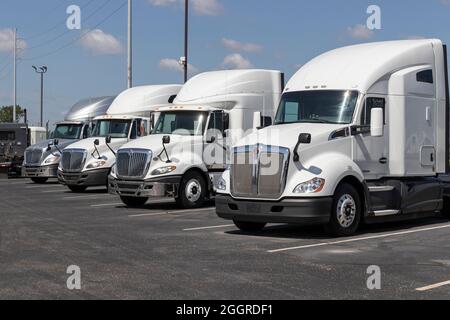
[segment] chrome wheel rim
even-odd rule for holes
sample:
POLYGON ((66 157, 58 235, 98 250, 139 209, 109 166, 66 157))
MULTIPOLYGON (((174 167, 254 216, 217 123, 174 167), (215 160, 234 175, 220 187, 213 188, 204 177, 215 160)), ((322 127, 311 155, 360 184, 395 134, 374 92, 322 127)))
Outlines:
POLYGON ((186 185, 185 193, 186 197, 189 201, 193 203, 197 202, 200 198, 202 193, 202 189, 201 185, 199 181, 195 179, 191 179, 186 185))
POLYGON ((337 219, 340 226, 344 228, 347 228, 351 226, 355 220, 356 216, 356 205, 355 201, 351 195, 346 194, 342 196, 341 196, 339 200, 338 199, 337 210, 337 219))

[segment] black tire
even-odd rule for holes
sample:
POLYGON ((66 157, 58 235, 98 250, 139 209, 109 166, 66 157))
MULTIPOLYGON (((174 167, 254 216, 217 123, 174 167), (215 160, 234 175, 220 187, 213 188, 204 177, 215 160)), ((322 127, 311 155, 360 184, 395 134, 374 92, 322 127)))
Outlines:
POLYGON ((87 189, 87 187, 85 186, 75 186, 69 185, 68 187, 72 192, 77 193, 82 193, 86 191, 87 189))
POLYGON ((443 207, 441 211, 441 215, 446 218, 450 218, 450 198, 446 197, 444 197, 443 202, 443 207))
POLYGON ((176 200, 178 206, 182 208, 187 209, 198 208, 204 205, 206 199, 207 191, 207 186, 204 178, 200 173, 193 171, 186 174, 183 178, 180 185, 179 192, 178 196, 176 200))
POLYGON ((136 208, 141 207, 145 205, 149 198, 133 197, 121 196, 120 198, 125 205, 132 208, 136 208))
POLYGON ((48 180, 48 178, 31 178, 32 181, 37 184, 45 184, 48 180))
POLYGON ((353 235, 357 230, 361 221, 362 211, 362 203, 359 195, 356 189, 351 185, 343 182, 337 189, 333 198, 333 204, 331 210, 331 214, 330 221, 327 227, 328 232, 335 236, 341 237, 353 235))
POLYGON ((249 222, 237 221, 233 221, 237 228, 238 228, 242 231, 247 232, 259 232, 263 230, 267 224, 265 223, 249 222))

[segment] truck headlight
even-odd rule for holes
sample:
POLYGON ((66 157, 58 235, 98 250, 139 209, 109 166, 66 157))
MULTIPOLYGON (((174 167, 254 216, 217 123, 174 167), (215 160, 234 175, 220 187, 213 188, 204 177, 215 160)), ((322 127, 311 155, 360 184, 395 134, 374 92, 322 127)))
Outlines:
POLYGON ((217 191, 218 190, 225 191, 227 188, 227 184, 225 180, 221 177, 222 178, 219 178, 216 184, 217 191))
POLYGON ((59 154, 54 154, 49 156, 45 159, 44 164, 44 165, 48 165, 58 163, 61 157, 61 155, 59 154))
POLYGON ((165 166, 167 167, 162 167, 154 170, 151 175, 161 175, 169 173, 175 171, 177 167, 175 166, 165 166))
POLYGON ((91 163, 85 168, 90 169, 94 169, 99 168, 105 165, 108 162, 105 160, 98 160, 96 161, 91 163))
POLYGON ((300 184, 295 188, 293 192, 296 193, 302 193, 306 194, 311 193, 316 193, 321 192, 325 184, 325 180, 320 178, 315 178, 313 179, 308 181, 300 184))

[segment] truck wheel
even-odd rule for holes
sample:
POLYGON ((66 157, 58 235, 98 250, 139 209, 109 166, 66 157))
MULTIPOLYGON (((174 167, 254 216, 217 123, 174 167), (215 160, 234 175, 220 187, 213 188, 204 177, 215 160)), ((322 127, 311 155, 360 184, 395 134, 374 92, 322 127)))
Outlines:
POLYGON ((183 208, 188 209, 196 208, 200 207, 204 204, 206 196, 206 184, 205 180, 201 174, 196 172, 190 172, 184 176, 180 185, 179 193, 177 199, 177 205, 183 208))
POLYGON ((45 184, 48 180, 48 178, 31 178, 32 181, 37 184, 45 184))
POLYGON ((242 231, 247 232, 257 232, 261 231, 265 228, 266 224, 266 223, 247 222, 239 221, 233 221, 237 228, 238 228, 242 231))
POLYGON ((123 203, 127 206, 133 208, 141 207, 141 206, 145 205, 148 200, 148 198, 134 197, 130 197, 122 196, 120 197, 123 203))
POLYGON ((68 186, 68 187, 72 192, 77 193, 82 193, 86 191, 87 189, 87 187, 83 186, 68 186))
POLYGON ((450 198, 446 197, 444 197, 443 202, 443 207, 441 211, 441 214, 443 217, 450 218, 450 198))
POLYGON ((339 186, 334 196, 332 205, 330 221, 327 228, 330 233, 336 236, 349 236, 355 233, 359 225, 361 218, 362 207, 361 200, 355 188, 351 184, 344 183, 339 186))

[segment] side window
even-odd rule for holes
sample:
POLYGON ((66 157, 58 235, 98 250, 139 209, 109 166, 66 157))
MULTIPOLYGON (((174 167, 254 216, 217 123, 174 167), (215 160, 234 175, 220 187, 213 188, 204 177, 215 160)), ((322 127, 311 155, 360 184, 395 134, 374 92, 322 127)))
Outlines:
POLYGON ((284 119, 285 122, 294 122, 299 120, 300 119, 299 108, 299 103, 295 102, 286 102, 285 106, 284 119))
POLYGON ((148 121, 146 120, 141 120, 143 119, 139 120, 138 121, 138 137, 143 137, 147 135, 148 121))
POLYGON ((419 72, 416 74, 416 78, 417 82, 421 82, 426 83, 433 84, 433 73, 431 69, 430 70, 426 70, 419 72))
POLYGON ((132 125, 130 139, 136 139, 138 134, 137 130, 138 128, 137 123, 139 122, 136 120, 135 119, 132 123, 132 125))
POLYGON ((85 125, 83 128, 83 139, 85 139, 89 137, 90 135, 89 125, 85 125))
POLYGON ((211 115, 209 124, 208 129, 208 130, 215 129, 223 133, 227 128, 225 128, 225 114, 222 112, 213 112, 211 115))
POLYGON ((384 121, 386 124, 385 111, 385 99, 383 98, 370 97, 366 99, 366 100, 361 117, 361 125, 366 126, 370 126, 371 122, 371 110, 374 108, 381 108, 383 109, 384 117, 384 121))

